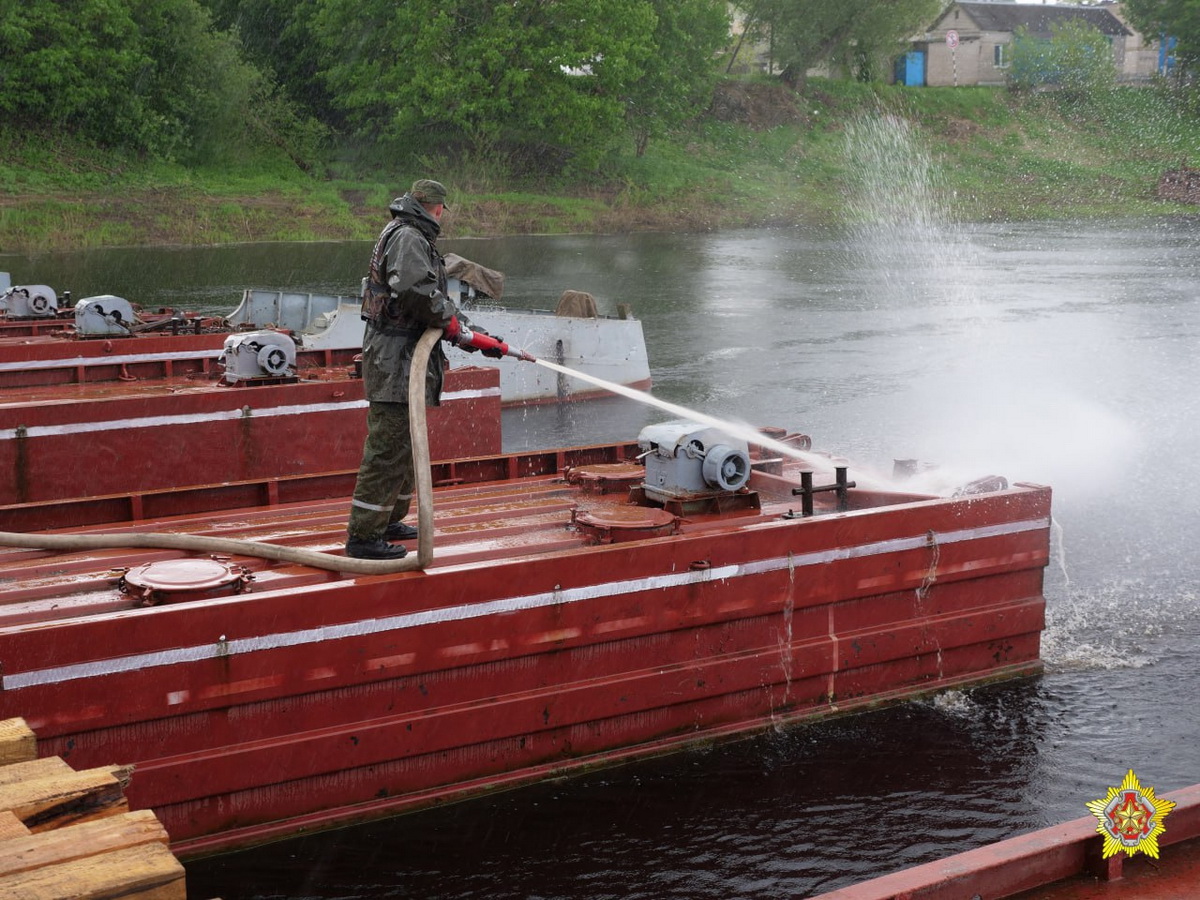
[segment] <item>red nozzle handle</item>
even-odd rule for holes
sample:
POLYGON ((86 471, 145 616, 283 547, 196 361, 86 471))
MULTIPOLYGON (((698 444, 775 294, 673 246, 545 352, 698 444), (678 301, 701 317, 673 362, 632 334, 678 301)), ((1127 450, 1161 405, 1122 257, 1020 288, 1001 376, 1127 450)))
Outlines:
POLYGON ((463 347, 469 347, 479 350, 498 350, 501 354, 511 356, 528 361, 534 361, 533 357, 524 351, 511 347, 505 342, 486 334, 472 331, 463 326, 455 316, 444 332, 446 338, 463 347))
POLYGON ((490 335, 463 329, 463 337, 467 338, 466 344, 478 350, 498 350, 506 356, 509 352, 508 344, 490 335))

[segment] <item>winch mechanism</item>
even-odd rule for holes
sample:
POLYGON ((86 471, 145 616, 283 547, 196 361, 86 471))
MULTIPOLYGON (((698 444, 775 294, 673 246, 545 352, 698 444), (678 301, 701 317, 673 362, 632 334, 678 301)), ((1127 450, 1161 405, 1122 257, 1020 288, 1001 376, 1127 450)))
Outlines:
POLYGON ((751 472, 748 444, 717 429, 688 421, 681 420, 647 426, 640 432, 638 441, 645 467, 643 489, 647 499, 663 504, 712 499, 740 491, 748 482, 751 472))
POLYGON ((223 381, 232 384, 244 381, 289 378, 294 376, 296 361, 296 346, 289 334, 274 331, 255 331, 231 335, 226 338, 219 362, 225 369, 223 381))
POLYGON ((46 285, 20 285, 10 287, 0 295, 0 311, 4 311, 11 318, 35 318, 55 316, 58 309, 58 298, 54 290, 46 285))
POLYGON ((131 303, 123 298, 112 295, 99 295, 81 299, 76 303, 74 312, 76 333, 81 336, 114 335, 129 335, 140 321, 131 303))

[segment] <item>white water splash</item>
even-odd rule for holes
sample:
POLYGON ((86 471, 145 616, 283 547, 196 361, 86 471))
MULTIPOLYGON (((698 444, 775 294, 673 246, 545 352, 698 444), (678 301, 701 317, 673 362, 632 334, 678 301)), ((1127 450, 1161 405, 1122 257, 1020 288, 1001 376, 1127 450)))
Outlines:
POLYGON ((1070 579, 1067 568, 1065 545, 1065 534, 1061 524, 1057 519, 1052 516, 1051 521, 1052 534, 1055 538, 1054 542, 1056 551, 1056 556, 1064 581, 1064 587, 1070 588, 1070 579))
POLYGON ((1196 617, 1197 592, 1188 588, 1171 594, 1155 581, 1133 578, 1114 580, 1088 590, 1069 590, 1047 608, 1047 622, 1042 637, 1042 656, 1050 670, 1102 670, 1137 669, 1153 665, 1160 661, 1164 646, 1163 637, 1184 628, 1189 630, 1196 617))
POLYGON ((948 218, 946 207, 939 199, 938 186, 940 179, 929 153, 923 147, 913 126, 906 120, 894 114, 878 112, 861 116, 849 122, 846 129, 846 153, 852 172, 859 182, 857 191, 850 204, 850 210, 860 221, 897 228, 897 234, 909 235, 915 232, 922 236, 940 228, 948 218))
POLYGON ((977 703, 964 691, 957 689, 953 689, 938 693, 927 702, 934 708, 961 718, 975 718, 979 708, 977 703))
POLYGON ((899 115, 877 111, 852 120, 846 127, 845 155, 856 186, 847 203, 847 213, 857 235, 858 252, 865 258, 867 268, 884 279, 876 302, 881 306, 952 306, 961 311, 976 311, 978 301, 979 252, 964 231, 954 227, 953 197, 946 188, 944 178, 917 127, 899 115))

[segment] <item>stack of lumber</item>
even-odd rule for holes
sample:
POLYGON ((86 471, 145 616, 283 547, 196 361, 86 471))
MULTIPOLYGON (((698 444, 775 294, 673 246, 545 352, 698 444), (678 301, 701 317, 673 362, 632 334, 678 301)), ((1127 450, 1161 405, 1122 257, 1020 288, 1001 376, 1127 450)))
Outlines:
POLYGON ((167 833, 151 811, 129 811, 124 793, 133 769, 116 765, 76 771, 59 757, 37 758, 35 736, 22 719, 0 720, 0 897, 9 900, 125 900, 186 900, 185 870, 169 850, 167 833))

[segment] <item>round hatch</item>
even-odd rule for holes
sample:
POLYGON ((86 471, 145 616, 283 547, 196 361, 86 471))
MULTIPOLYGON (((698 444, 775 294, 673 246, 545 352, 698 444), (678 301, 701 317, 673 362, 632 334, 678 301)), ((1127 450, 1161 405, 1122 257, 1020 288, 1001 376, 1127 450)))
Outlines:
POLYGON ((645 467, 636 462, 623 462, 619 463, 603 463, 569 467, 564 472, 565 479, 568 483, 576 485, 586 492, 602 494, 625 492, 642 482, 645 476, 645 467))
POLYGON ((576 510, 572 517, 573 524, 581 532, 589 535, 600 543, 614 543, 670 534, 677 529, 678 517, 663 509, 634 506, 616 506, 585 510, 576 510))
POLYGON ((242 567, 214 559, 173 559, 144 564, 128 571, 118 584, 122 591, 135 597, 146 605, 232 595, 243 592, 254 575, 242 567))

